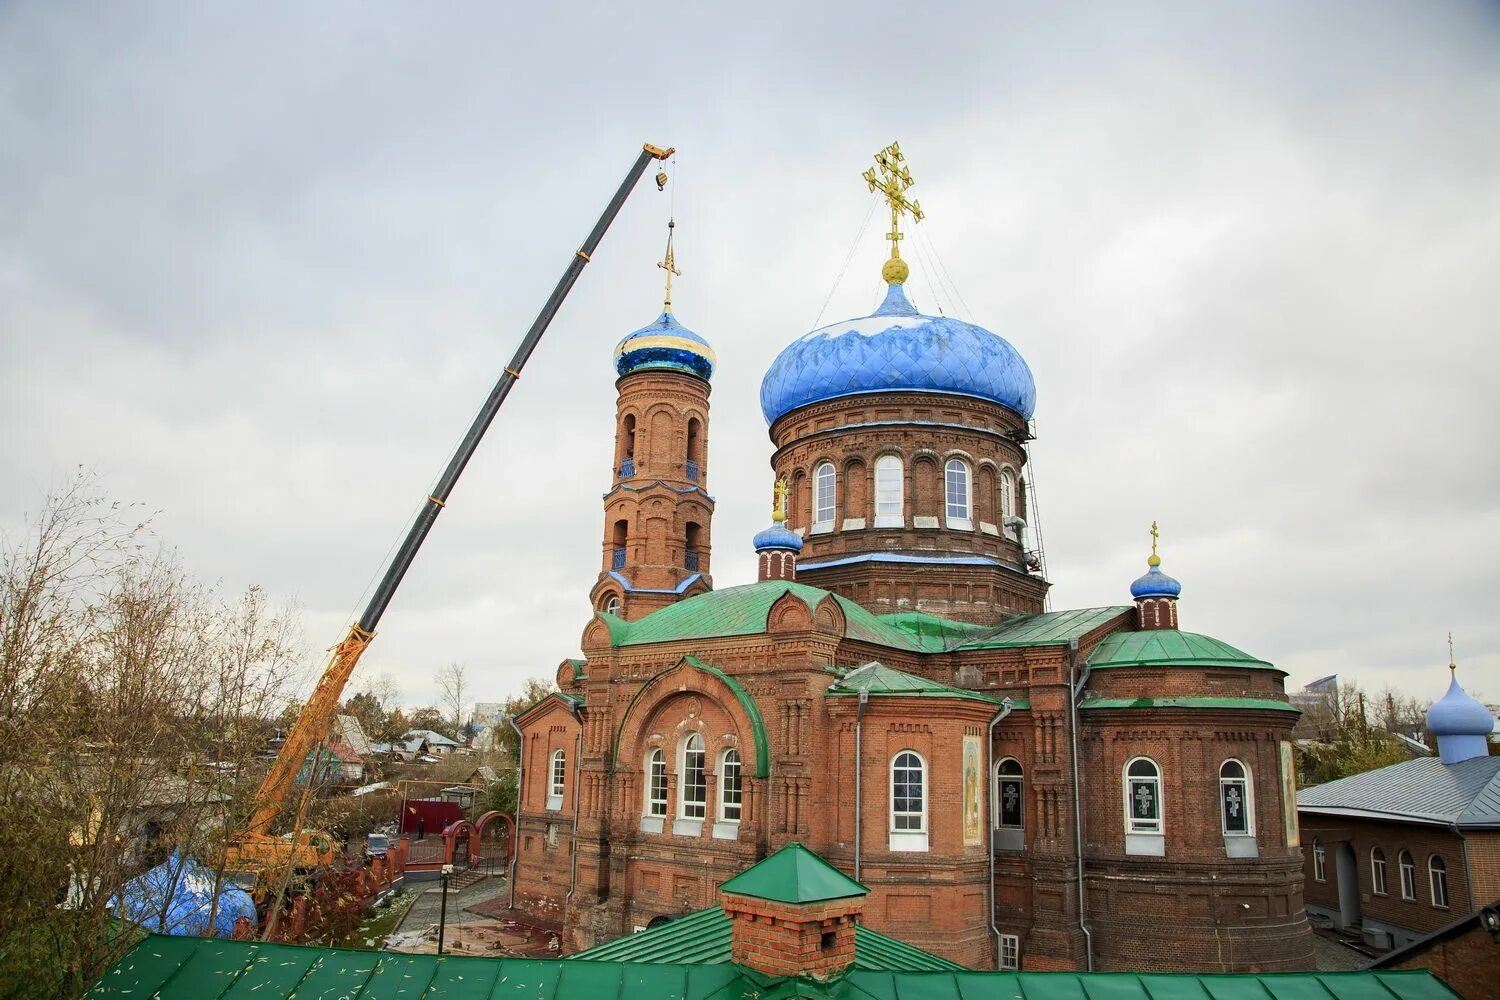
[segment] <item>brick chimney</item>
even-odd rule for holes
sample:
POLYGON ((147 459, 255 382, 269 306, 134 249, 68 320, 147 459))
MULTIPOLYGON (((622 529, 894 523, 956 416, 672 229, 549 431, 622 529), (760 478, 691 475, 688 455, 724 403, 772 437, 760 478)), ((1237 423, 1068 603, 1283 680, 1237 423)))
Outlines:
POLYGON ((721 886, 721 905, 731 922, 732 961, 770 976, 806 976, 824 980, 845 972, 855 960, 856 932, 868 890, 801 845, 794 842, 721 886))

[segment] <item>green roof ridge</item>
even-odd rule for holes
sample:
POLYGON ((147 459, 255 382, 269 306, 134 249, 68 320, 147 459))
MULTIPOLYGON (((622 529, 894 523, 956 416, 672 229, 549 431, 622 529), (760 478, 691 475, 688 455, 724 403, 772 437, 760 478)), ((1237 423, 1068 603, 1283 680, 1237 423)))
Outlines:
POLYGON ((1133 612, 1133 606, 1107 606, 1096 608, 1077 609, 1016 616, 993 628, 986 629, 963 642, 949 648, 953 650, 985 649, 1048 645, 1064 645, 1072 640, 1079 639, 1124 614, 1133 612))
POLYGON ((830 695, 856 695, 863 690, 868 691, 870 696, 959 697, 999 704, 1000 698, 979 692, 943 684, 915 674, 889 667, 876 661, 872 661, 849 671, 833 683, 826 693, 830 695))
POLYGON ((801 904, 868 895, 868 889, 798 842, 793 842, 720 885, 721 892, 780 902, 801 904))
POLYGON ((1090 669, 1109 669, 1140 666, 1207 666, 1278 670, 1272 663, 1252 656, 1220 640, 1209 636, 1172 629, 1115 632, 1105 637, 1089 657, 1090 669))
POLYGON ((770 772, 770 758, 768 737, 760 711, 752 696, 737 680, 720 669, 704 662, 689 654, 672 666, 658 672, 651 677, 635 692, 615 728, 615 734, 611 748, 611 760, 618 766, 619 741, 631 712, 647 690, 656 680, 685 663, 691 667, 709 674, 725 684, 733 694, 750 719, 752 740, 755 752, 755 777, 766 778, 770 772))

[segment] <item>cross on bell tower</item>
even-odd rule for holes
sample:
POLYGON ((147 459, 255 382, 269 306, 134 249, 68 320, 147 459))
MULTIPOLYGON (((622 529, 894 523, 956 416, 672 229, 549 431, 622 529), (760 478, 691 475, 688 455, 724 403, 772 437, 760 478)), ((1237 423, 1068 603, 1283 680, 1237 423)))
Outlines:
POLYGON ((891 230, 885 236, 891 243, 891 257, 882 268, 882 275, 888 284, 902 284, 909 275, 909 267, 900 257, 899 244, 905 235, 899 230, 902 214, 910 215, 914 224, 925 218, 917 200, 906 198, 906 191, 915 184, 898 142, 894 142, 874 155, 876 166, 866 170, 862 175, 871 192, 880 192, 891 211, 891 230))

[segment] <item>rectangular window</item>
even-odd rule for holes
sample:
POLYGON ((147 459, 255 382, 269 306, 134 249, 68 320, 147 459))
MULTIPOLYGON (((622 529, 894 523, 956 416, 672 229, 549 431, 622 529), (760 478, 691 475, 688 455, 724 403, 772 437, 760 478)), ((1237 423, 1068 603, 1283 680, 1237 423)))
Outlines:
POLYGON ((1001 934, 1000 939, 1000 961, 999 966, 1001 970, 1019 970, 1019 939, 1018 935, 1001 934))
POLYGON ((946 515, 949 522, 969 520, 970 515, 969 474, 967 467, 955 461, 948 463, 945 476, 946 494, 946 515))
POLYGON ((649 771, 648 815, 654 817, 665 817, 667 813, 667 781, 665 761, 662 753, 658 751, 652 755, 649 771))
POLYGON ((1326 855, 1325 850, 1321 842, 1315 842, 1314 846, 1313 855, 1314 879, 1319 882, 1326 882, 1326 855))
POLYGON ((834 466, 830 463, 824 463, 817 468, 815 484, 814 528, 832 525, 835 519, 836 503, 836 482, 834 466))
POLYGON ((1128 792, 1130 807, 1130 833, 1161 833, 1159 790, 1159 779, 1152 777, 1133 777, 1129 779, 1128 792))
POLYGON ((1023 805, 1022 782, 1021 778, 1001 777, 998 783, 999 824, 1003 828, 1021 828, 1023 824, 1023 805))
POLYGON ((1221 784, 1221 803, 1223 830, 1226 834, 1247 834, 1249 830, 1249 815, 1247 805, 1246 781, 1240 779, 1222 779, 1221 784))
POLYGON ((1372 858, 1371 866, 1372 882, 1372 891, 1378 895, 1387 895, 1386 880, 1386 863, 1383 856, 1377 855, 1372 858))
POLYGON ((875 480, 876 501, 875 506, 875 527, 898 527, 904 524, 904 511, 903 484, 904 472, 901 460, 893 456, 884 456, 877 461, 875 480))
POLYGON ((1447 897, 1445 868, 1430 868, 1431 894, 1432 906, 1442 908, 1446 908, 1448 904, 1447 897))
POLYGON ((1408 859, 1404 857, 1400 860, 1400 870, 1402 899, 1415 901, 1415 873, 1414 864, 1408 859))
POLYGON ((737 752, 729 751, 725 756, 722 769, 721 782, 721 799, 720 820, 727 822, 737 822, 741 819, 742 799, 741 766, 737 752))
POLYGON ((924 829, 924 782, 923 767, 913 754, 901 754, 892 770, 893 793, 892 798, 892 828, 896 831, 920 831, 924 829))
POLYGON ((704 753, 700 740, 696 750, 691 746, 684 751, 684 763, 682 785, 682 814, 683 818, 703 820, 706 813, 706 783, 704 763, 704 753))

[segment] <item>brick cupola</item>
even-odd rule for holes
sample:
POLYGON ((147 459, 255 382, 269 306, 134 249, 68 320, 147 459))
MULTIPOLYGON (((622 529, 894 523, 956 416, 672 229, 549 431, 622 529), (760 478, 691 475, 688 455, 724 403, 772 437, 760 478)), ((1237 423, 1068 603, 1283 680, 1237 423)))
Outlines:
POLYGON ((1131 593, 1136 602, 1139 628, 1143 630, 1166 629, 1175 629, 1179 627, 1177 607, 1177 600, 1181 591, 1181 583, 1160 570, 1161 560, 1157 552, 1157 541, 1159 536, 1158 525, 1154 520, 1151 527, 1152 541, 1152 551, 1148 561, 1148 571, 1131 584, 1131 593))
POLYGON ((776 482, 776 501, 772 515, 772 525, 756 534, 752 540, 758 559, 758 581, 780 580, 793 581, 796 575, 796 560, 803 547, 802 538, 785 526, 786 516, 785 504, 787 489, 784 479, 776 482))
POLYGON ((844 972, 855 962, 856 928, 862 914, 868 890, 795 841, 720 886, 721 906, 730 919, 732 961, 770 976, 806 976, 827 980, 844 972))
POLYGON ((615 349, 617 400, 616 445, 611 489, 606 493, 601 572, 589 595, 594 608, 633 621, 683 598, 712 589, 710 570, 710 532, 714 501, 707 491, 707 447, 710 383, 716 357, 706 340, 680 324, 671 311, 671 276, 676 274, 670 232, 665 259, 659 265, 668 272, 664 311, 653 323, 626 336, 615 349))

